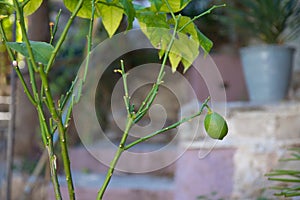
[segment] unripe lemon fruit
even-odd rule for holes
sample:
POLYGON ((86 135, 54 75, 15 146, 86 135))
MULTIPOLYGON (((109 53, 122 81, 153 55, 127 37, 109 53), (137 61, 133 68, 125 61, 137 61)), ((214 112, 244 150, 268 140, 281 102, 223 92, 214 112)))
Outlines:
POLYGON ((227 124, 225 120, 222 116, 215 112, 208 112, 204 120, 204 123, 205 129, 207 133, 211 138, 216 139, 222 140, 227 134, 228 132, 228 128, 227 124))

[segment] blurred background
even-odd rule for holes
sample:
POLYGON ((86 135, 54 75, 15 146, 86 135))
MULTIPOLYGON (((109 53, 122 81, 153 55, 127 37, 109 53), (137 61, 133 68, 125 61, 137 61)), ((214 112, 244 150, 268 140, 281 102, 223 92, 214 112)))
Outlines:
MULTIPOLYGON (((113 184, 109 199, 117 199, 124 195, 132 199, 270 199, 270 193, 264 193, 266 184, 264 174, 276 164, 279 158, 285 155, 287 146, 299 145, 300 127, 298 127, 300 116, 300 48, 299 25, 300 16, 299 1, 291 1, 290 5, 279 6, 285 1, 268 0, 264 1, 234 0, 193 0, 180 14, 192 17, 199 15, 213 5, 227 3, 226 7, 219 9, 195 21, 200 30, 213 41, 214 45, 210 55, 222 76, 223 82, 211 81, 216 90, 225 91, 228 108, 227 116, 234 138, 229 138, 223 145, 217 146, 211 156, 199 161, 196 149, 205 148, 202 144, 197 144, 177 162, 159 171, 151 173, 147 176, 135 176, 130 179, 118 180, 120 184, 113 184), (281 72, 288 81, 282 94, 265 100, 253 99, 248 84, 250 79, 246 79, 244 61, 241 57, 240 49, 248 46, 263 45, 284 45, 293 48, 292 65, 288 72, 281 72), (249 138, 256 139, 250 147, 244 144, 249 138), (139 187, 139 185, 148 185, 152 183, 157 184, 157 188, 139 187), (275 147, 264 142, 271 139, 273 143, 282 144, 275 147), (255 164, 260 158, 265 167, 255 164), (127 187, 128 180, 136 183, 127 187), (188 179, 193 176, 203 180, 188 179), (248 192, 243 191, 243 187, 249 187, 248 192), (247 166, 251 168, 246 175, 247 166), (286 117, 281 119, 283 112, 286 117), (280 123, 282 128, 278 133, 280 123), (186 169, 186 174, 180 173, 186 169), (288 135, 287 139, 281 135, 288 135), (269 130, 271 136, 267 137, 269 130), (221 174, 219 170, 225 170, 221 174), (221 175, 223 180, 218 179, 221 175)), ((13 150, 13 199, 27 198, 32 199, 52 199, 49 172, 48 167, 42 167, 37 180, 26 192, 24 188, 39 161, 48 163, 40 160, 43 156, 43 145, 41 141, 35 109, 27 99, 18 80, 16 80, 15 106, 15 132, 13 150)), ((51 90, 59 98, 60 94, 65 93, 76 75, 81 63, 85 59, 86 42, 89 20, 77 18, 74 23, 50 74, 51 90)), ((8 126, 11 118, 10 107, 11 99, 12 71, 4 45, 0 42, 0 193, 4 199, 7 173, 8 126)), ((84 183, 78 186, 79 199, 90 199, 88 193, 95 193, 94 182, 88 182, 105 172, 107 166, 100 166, 86 151, 82 146, 74 125, 71 124, 68 137, 73 170, 84 183)), ((96 96, 98 120, 112 142, 119 142, 121 130, 114 122, 111 113, 111 94, 120 76, 113 72, 118 60, 106 70, 99 83, 96 96)), ((30 40, 49 42, 49 23, 55 21, 58 11, 62 8, 57 35, 62 31, 70 13, 59 0, 44 0, 39 10, 27 18, 30 40)), ((166 88, 159 95, 155 103, 163 105, 167 113, 166 126, 178 121, 179 106, 174 95, 166 88)), ((160 63, 156 50, 143 50, 124 55, 125 64, 129 69, 147 63, 160 63)), ((204 101, 209 94, 207 87, 201 75, 191 68, 184 76, 188 79, 197 95, 198 101, 204 101)), ((0 3, 0 15, 10 15, 3 22, 10 41, 14 38, 13 30, 19 30, 14 25, 14 17, 13 12, 0 3)), ((148 141, 144 147, 158 149, 175 137, 168 133, 148 141)), ((93 36, 95 46, 108 37, 100 18, 95 24, 93 36)), ((175 149, 169 149, 154 161, 148 160, 136 161, 145 163, 158 162, 174 153, 175 149)), ((138 104, 145 93, 151 86, 145 86, 134 95, 138 104)), ((19 63, 26 81, 30 80, 25 64, 19 63)), ((125 16, 117 32, 126 31, 126 21, 125 16)), ((258 77, 259 72, 251 79, 254 83, 266 78, 258 77)), ((101 151, 101 144, 95 141, 95 151, 101 151)), ((283 78, 276 78, 272 75, 275 82, 283 82, 283 78)), ((269 83, 277 88, 284 87, 275 83, 269 83)), ((149 124, 150 115, 142 123, 149 124)), ((187 135, 181 142, 191 140, 187 135)), ((187 105, 185 109, 189 112, 193 109, 187 105)), ((136 0, 141 4, 147 4, 142 0, 136 0)), ((127 174, 120 173, 120 177, 124 178, 127 174)), ((138 23, 134 22, 134 28, 138 28, 138 23)), ((263 86, 259 85, 254 91, 263 86)), ((182 65, 179 71, 183 71, 182 65)))

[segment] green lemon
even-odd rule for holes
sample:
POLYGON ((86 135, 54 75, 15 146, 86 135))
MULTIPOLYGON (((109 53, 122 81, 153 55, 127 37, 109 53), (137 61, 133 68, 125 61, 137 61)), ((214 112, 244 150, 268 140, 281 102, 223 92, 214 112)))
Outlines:
POLYGON ((205 115, 204 123, 205 129, 207 133, 211 138, 216 139, 222 140, 227 134, 228 132, 228 128, 227 124, 225 120, 222 116, 215 112, 208 112, 206 116, 205 115))

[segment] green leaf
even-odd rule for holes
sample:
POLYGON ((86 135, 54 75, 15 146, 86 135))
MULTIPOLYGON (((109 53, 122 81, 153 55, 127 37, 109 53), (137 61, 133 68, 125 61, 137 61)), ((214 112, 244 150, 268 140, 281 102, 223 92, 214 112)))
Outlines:
MULTIPOLYGON (((90 0, 84 0, 83 3, 83 4, 77 15, 78 16, 84 18, 89 18, 91 17, 92 7, 92 1, 90 0)), ((63 0, 64 4, 68 10, 72 11, 75 10, 76 6, 77 5, 79 0, 63 0)), ((100 17, 99 7, 98 9, 98 7, 99 3, 95 5, 95 17, 100 17)))
POLYGON ((152 6, 154 6, 157 11, 159 11, 161 7, 163 4, 163 0, 148 0, 150 1, 152 6))
POLYGON ((0 0, 0 15, 2 16, 0 20, 5 18, 5 16, 8 16, 12 14, 14 10, 13 3, 11 1, 7 0, 0 0))
POLYGON ((43 1, 44 0, 31 0, 25 5, 24 10, 25 17, 26 16, 33 14, 41 5, 43 1))
POLYGON ((135 9, 133 5, 132 0, 120 0, 120 2, 124 8, 124 12, 126 15, 128 19, 128 23, 127 30, 131 29, 133 25, 133 23, 135 16, 135 9))
MULTIPOLYGON (((193 24, 195 23, 190 23, 191 21, 190 17, 185 16, 181 16, 178 25, 178 31, 179 29, 181 34, 182 33, 187 35, 191 38, 190 39, 196 40, 194 41, 198 43, 196 44, 199 44, 198 39, 197 27, 193 24), (189 25, 186 25, 187 24, 189 25)), ((171 25, 174 26, 175 24, 174 19, 171 19, 167 22, 171 25)))
POLYGON ((154 13, 150 11, 145 11, 147 12, 143 12, 137 13, 137 18, 142 31, 147 36, 151 43, 155 48, 164 49, 166 49, 167 45, 171 38, 171 33, 167 30, 169 29, 169 25, 167 22, 167 15, 162 13, 154 13))
MULTIPOLYGON (((190 18, 185 16, 181 16, 178 25, 178 31, 180 31, 180 34, 179 32, 176 40, 175 40, 173 45, 171 49, 171 52, 176 52, 174 53, 178 56, 175 60, 177 62, 174 62, 174 56, 171 54, 169 55, 170 63, 171 61, 173 71, 176 70, 177 66, 172 64, 178 62, 179 56, 181 61, 184 66, 184 72, 189 68, 198 55, 199 53, 199 48, 200 42, 198 39, 197 27, 192 23, 190 18)), ((172 26, 176 25, 173 19, 170 19, 168 23, 172 26)))
MULTIPOLYGON (((199 46, 202 44, 207 53, 210 49, 212 44, 210 40, 206 38, 203 34, 199 36, 197 28, 191 21, 190 17, 181 16, 180 20, 178 24, 178 30, 181 30, 177 34, 169 53, 169 59, 172 67, 172 71, 175 72, 180 62, 182 62, 184 66, 184 72, 188 69, 199 54, 199 46)), ((148 38, 153 46, 159 49, 159 57, 162 58, 165 53, 170 42, 172 37, 172 31, 170 31, 175 23, 173 19, 167 20, 166 14, 160 13, 147 12, 139 12, 137 16, 141 29, 148 38)))
POLYGON ((105 28, 108 33, 109 37, 112 37, 113 35, 116 31, 120 24, 123 17, 123 9, 117 7, 100 4, 99 7, 100 12, 102 17, 102 21, 105 28))
MULTIPOLYGON (((181 11, 184 7, 188 5, 188 3, 192 0, 168 0, 168 2, 171 8, 174 13, 181 11)), ((170 11, 167 5, 164 0, 151 0, 151 9, 154 11, 168 12, 169 13, 170 11)))
MULTIPOLYGON (((124 11, 128 18, 128 29, 132 28, 133 19, 134 21, 135 11, 131 0, 120 0, 120 2, 116 0, 103 0, 101 1, 96 1, 95 10, 95 17, 102 17, 102 21, 106 30, 107 30, 109 37, 113 37, 112 36, 116 31, 120 24, 123 16, 124 11)), ((91 16, 92 1, 90 0, 84 0, 81 8, 77 15, 78 16, 84 18, 90 18, 91 16)), ((78 0, 64 0, 64 3, 67 8, 71 11, 75 9, 78 2, 78 0)))
MULTIPOLYGON (((36 62, 39 62, 45 65, 47 64, 54 49, 54 47, 48 43, 44 42, 30 41, 30 43, 34 56, 36 62)), ((25 43, 13 42, 7 42, 7 45, 12 49, 16 51, 26 57, 29 57, 29 52, 28 54, 27 48, 25 43)))
POLYGON ((204 50, 205 54, 208 54, 210 51, 213 45, 213 42, 202 33, 201 32, 197 27, 197 30, 196 28, 197 32, 199 43, 202 49, 204 50))
MULTIPOLYGON (((186 34, 178 33, 173 45, 171 49, 171 52, 176 52, 176 54, 180 55, 181 59, 182 64, 183 62, 184 68, 184 73, 188 69, 199 54, 199 45, 196 40, 192 39, 187 35, 186 34)), ((177 66, 172 66, 172 68, 176 67, 177 69, 177 66)))

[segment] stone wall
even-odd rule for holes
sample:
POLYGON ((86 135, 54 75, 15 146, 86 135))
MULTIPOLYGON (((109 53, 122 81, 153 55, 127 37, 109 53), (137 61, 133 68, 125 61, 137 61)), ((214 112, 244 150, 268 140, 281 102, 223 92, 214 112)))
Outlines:
MULTIPOLYGON (((278 164, 286 168, 296 168, 300 163, 290 163, 294 165, 278 163, 279 159, 287 155, 287 148, 300 144, 300 102, 293 102, 289 101, 271 105, 253 105, 246 102, 225 104, 221 107, 226 106, 227 112, 226 118, 229 126, 229 131, 228 135, 224 140, 216 142, 207 139, 201 120, 199 121, 198 136, 196 140, 188 135, 197 127, 196 120, 183 126, 181 133, 181 146, 190 145, 187 153, 194 151, 199 151, 196 155, 188 161, 178 161, 179 167, 185 163, 198 163, 198 166, 205 165, 211 166, 210 177, 206 180, 216 180, 216 185, 222 185, 227 188, 231 188, 222 193, 223 197, 234 199, 255 199, 259 197, 272 197, 273 191, 265 189, 274 183, 267 180, 266 173, 275 168, 279 168, 278 164), (232 171, 231 177, 223 178, 219 176, 219 169, 223 169, 225 174, 232 171), (214 161, 208 158, 213 155, 223 155, 219 159, 214 161), (228 159, 232 160, 232 170, 230 167, 228 159)), ((199 173, 198 169, 194 168, 185 168, 193 171, 185 172, 185 174, 193 174, 193 179, 200 180, 208 175, 199 173)), ((213 190, 206 189, 198 192, 204 194, 210 194, 213 190)), ((194 187, 199 190, 202 187, 189 182, 189 187, 194 187)), ((193 108, 186 105, 185 112, 193 112, 193 108)), ((187 185, 182 185, 177 187, 187 187, 187 185)), ((220 104, 214 107, 217 110, 220 104)), ((188 180, 192 180, 188 177, 184 178, 188 180)))

